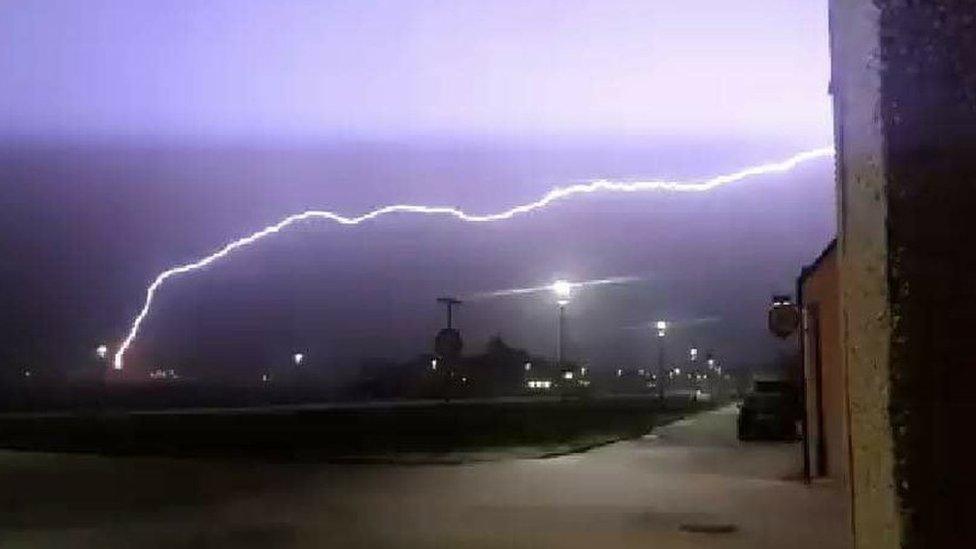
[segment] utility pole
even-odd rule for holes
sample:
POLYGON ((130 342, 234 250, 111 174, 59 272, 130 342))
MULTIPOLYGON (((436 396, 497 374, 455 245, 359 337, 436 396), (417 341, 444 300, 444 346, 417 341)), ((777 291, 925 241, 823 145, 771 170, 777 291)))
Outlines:
POLYGON ((435 338, 434 345, 436 355, 444 362, 441 374, 443 381, 442 393, 445 400, 449 400, 451 395, 452 382, 463 345, 459 331, 453 328, 453 310, 456 305, 460 305, 462 301, 453 297, 439 297, 437 302, 446 306, 446 320, 447 326, 439 331, 435 338))
POLYGON ((662 338, 658 347, 657 380, 657 385, 659 397, 659 400, 663 401, 665 397, 665 384, 664 361, 664 343, 662 338))
POLYGON ((455 305, 459 305, 463 303, 461 300, 451 297, 441 297, 437 298, 437 302, 446 305, 446 313, 447 329, 453 329, 453 309, 455 305))
POLYGON ((556 338, 556 361, 557 369, 562 368, 563 356, 563 339, 564 321, 565 303, 561 301, 558 305, 557 331, 556 338))

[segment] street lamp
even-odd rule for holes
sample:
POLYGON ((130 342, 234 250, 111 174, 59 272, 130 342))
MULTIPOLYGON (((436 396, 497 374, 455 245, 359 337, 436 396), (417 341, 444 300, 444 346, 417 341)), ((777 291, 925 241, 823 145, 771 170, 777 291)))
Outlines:
POLYGON ((667 322, 663 320, 658 320, 655 324, 658 334, 657 332, 658 337, 665 337, 668 326, 667 322))
POLYGON ((658 391, 660 400, 663 401, 665 397, 665 388, 663 383, 665 352, 664 340, 668 326, 667 320, 659 320, 655 322, 655 327, 657 331, 657 336, 661 341, 658 347, 658 354, 657 377, 663 381, 658 384, 658 391))
POLYGON ((564 280, 558 280, 550 286, 557 299, 558 313, 556 351, 556 364, 557 368, 561 367, 563 354, 563 338, 564 310, 570 299, 572 291, 572 284, 564 280))
POLYGON ((299 352, 293 354, 293 361, 296 366, 300 366, 303 362, 305 358, 305 354, 299 352))
POLYGON ((698 354, 699 352, 697 348, 691 348, 690 350, 689 348, 689 353, 690 361, 694 362, 697 360, 698 354))
POLYGON ((572 292, 572 284, 565 280, 558 280, 551 285, 551 288, 558 300, 568 302, 572 292))

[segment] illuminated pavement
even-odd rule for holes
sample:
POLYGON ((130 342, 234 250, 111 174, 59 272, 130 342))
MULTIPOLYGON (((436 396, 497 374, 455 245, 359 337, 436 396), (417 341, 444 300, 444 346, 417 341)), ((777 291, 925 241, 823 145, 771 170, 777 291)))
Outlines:
POLYGON ((541 460, 515 460, 456 466, 381 466, 281 464, 58 455, 0 452, 0 547, 137 547, 141 549, 161 547, 624 547, 747 547, 836 549, 845 547, 845 498, 836 486, 784 480, 799 473, 799 450, 795 444, 738 443, 734 437, 735 409, 727 408, 673 424, 644 439, 613 444, 584 454, 541 460), (683 525, 736 527, 733 533, 691 533, 680 530, 683 525))

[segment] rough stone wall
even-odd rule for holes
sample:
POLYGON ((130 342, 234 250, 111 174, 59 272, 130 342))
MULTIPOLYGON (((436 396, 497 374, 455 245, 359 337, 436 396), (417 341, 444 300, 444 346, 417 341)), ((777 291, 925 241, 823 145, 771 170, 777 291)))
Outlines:
POLYGON ((835 126, 837 130, 842 294, 852 417, 854 528, 857 547, 976 547, 976 397, 976 195, 976 0, 831 0, 831 24, 835 126))
POLYGON ((890 347, 891 393, 890 412, 896 460, 895 478, 906 547, 976 547, 976 349, 976 111, 976 0, 874 0, 880 11, 881 102, 879 108, 885 139, 889 287, 893 333, 890 347))

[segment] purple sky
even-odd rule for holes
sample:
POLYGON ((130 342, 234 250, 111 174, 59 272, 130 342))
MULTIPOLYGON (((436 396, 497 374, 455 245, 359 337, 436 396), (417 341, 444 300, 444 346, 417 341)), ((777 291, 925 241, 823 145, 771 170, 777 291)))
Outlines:
MULTIPOLYGON (((353 213, 391 202, 428 202, 487 212, 537 198, 553 186, 595 178, 702 178, 831 143, 825 0, 565 1, 400 1, 378 2, 13 0, 0 6, 0 368, 19 367, 25 360, 68 367, 100 342, 116 343, 141 304, 146 283, 162 270, 210 252, 224 242, 308 207, 353 213)), ((787 175, 748 182, 707 195, 585 198, 509 224, 478 228, 414 218, 391 218, 354 232, 325 227, 304 227, 194 276, 168 283, 133 355, 147 365, 181 364, 200 356, 281 360, 295 345, 310 348, 310 361, 353 364, 367 352, 402 358, 427 349, 441 318, 433 296, 544 284, 558 276, 580 279, 636 275, 648 282, 581 295, 568 315, 571 352, 604 367, 638 365, 657 356, 646 335, 623 327, 662 317, 724 319, 674 336, 676 345, 715 347, 733 362, 760 362, 776 352, 762 323, 769 294, 790 291, 801 265, 811 260, 833 235, 832 164, 824 160, 787 175), (262 348, 230 348, 243 339, 262 348)), ((473 351, 493 332, 541 354, 552 352, 552 308, 545 297, 466 306, 458 318, 473 351)))
POLYGON ((465 134, 503 136, 686 135, 789 136, 818 144, 830 141, 826 15, 825 0, 688 0, 664 2, 641 0, 394 1, 182 0, 155 2, 132 0, 14 0, 0 3, 0 125, 6 133, 36 136, 181 136, 231 138, 376 137, 465 134))

